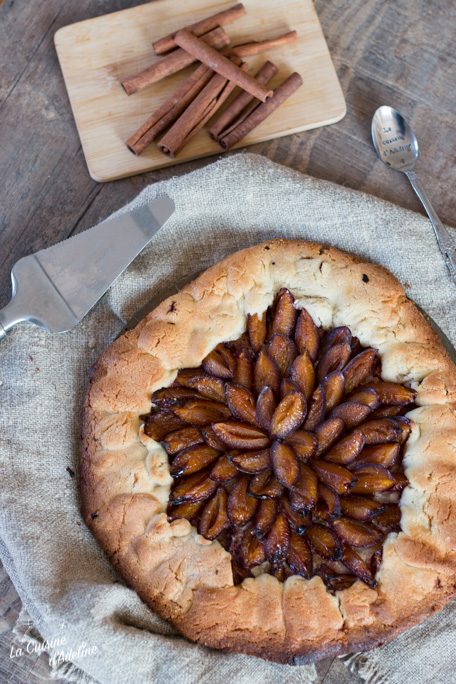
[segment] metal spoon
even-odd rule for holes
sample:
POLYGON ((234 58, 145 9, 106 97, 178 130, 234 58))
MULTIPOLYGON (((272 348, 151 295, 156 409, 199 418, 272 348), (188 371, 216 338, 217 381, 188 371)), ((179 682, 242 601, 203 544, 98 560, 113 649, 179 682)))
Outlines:
POLYGON ((423 186, 421 181, 413 169, 418 158, 418 142, 412 129, 401 115, 394 108, 387 106, 381 106, 376 111, 373 116, 371 129, 374 147, 383 162, 394 169, 405 173, 422 203, 428 215, 434 229, 438 244, 447 265, 452 281, 456 286, 456 250, 453 246, 450 235, 438 217, 423 186))

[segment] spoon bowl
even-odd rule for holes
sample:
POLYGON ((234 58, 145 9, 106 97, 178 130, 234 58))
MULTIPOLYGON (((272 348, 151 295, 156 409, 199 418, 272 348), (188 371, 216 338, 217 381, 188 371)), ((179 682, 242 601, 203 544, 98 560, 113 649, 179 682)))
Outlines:
POLYGON ((418 158, 419 149, 417 140, 413 131, 401 114, 391 107, 387 106, 381 106, 376 111, 373 117, 371 129, 374 146, 379 156, 385 164, 397 170, 404 172, 412 170, 418 158))

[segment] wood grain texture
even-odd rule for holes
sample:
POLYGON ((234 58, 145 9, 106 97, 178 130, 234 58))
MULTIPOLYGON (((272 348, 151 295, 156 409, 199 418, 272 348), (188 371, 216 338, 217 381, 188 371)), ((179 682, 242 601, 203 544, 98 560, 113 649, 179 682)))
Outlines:
MULTIPOLYGON (((380 104, 391 104, 409 118, 420 140, 420 159, 418 167, 441 220, 456 228, 456 166, 454 162, 456 155, 456 7, 453 0, 397 0, 392 4, 379 0, 316 0, 315 5, 348 105, 348 113, 340 123, 249 147, 249 151, 256 152, 297 170, 384 198, 404 207, 425 213, 405 177, 387 168, 374 154, 370 139, 370 117, 380 104)), ((100 185, 89 177, 53 44, 53 35, 60 26, 143 4, 140 0, 79 0, 75 2, 44 0, 40 3, 5 0, 0 8, 0 41, 4 55, 14 55, 14 59, 2 59, 0 87, 0 307, 10 301, 10 268, 19 258, 89 228, 132 199, 148 184, 191 171, 215 160, 217 156, 100 185)), ((11 631, 21 603, 6 574, 0 576, 0 681, 36 684, 43 681, 47 660, 45 655, 15 663, 9 658, 11 643, 16 643, 11 631)), ((359 684, 362 679, 348 672, 340 661, 328 659, 317 664, 318 684, 359 684)))
MULTIPOLYGON (((187 69, 152 85, 128 97, 119 83, 164 58, 154 56, 152 43, 163 35, 229 7, 231 0, 187 0, 157 0, 144 5, 64 27, 55 34, 55 44, 90 174, 97 181, 107 181, 221 152, 220 146, 208 136, 207 128, 203 128, 173 159, 164 155, 153 143, 139 156, 133 156, 124 143, 139 127, 173 92, 192 71, 187 69)), ((233 24, 225 27, 233 45, 275 37, 290 29, 297 30, 298 39, 285 46, 245 59, 255 73, 268 57, 280 68, 269 85, 273 90, 294 71, 302 75, 305 84, 284 104, 234 147, 245 146, 339 121, 345 113, 345 101, 311 0, 289 0, 280 4, 273 0, 246 0, 245 5, 247 13, 233 24)))

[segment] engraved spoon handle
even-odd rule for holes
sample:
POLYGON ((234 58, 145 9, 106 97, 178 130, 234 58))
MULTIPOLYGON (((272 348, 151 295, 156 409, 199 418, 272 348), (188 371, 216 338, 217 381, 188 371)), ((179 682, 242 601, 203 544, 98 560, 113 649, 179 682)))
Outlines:
POLYGON ((422 203, 428 215, 434 230, 438 244, 444 258, 452 280, 456 286, 456 250, 453 246, 450 234, 440 220, 432 205, 421 181, 414 171, 405 171, 406 174, 409 179, 412 186, 422 203))

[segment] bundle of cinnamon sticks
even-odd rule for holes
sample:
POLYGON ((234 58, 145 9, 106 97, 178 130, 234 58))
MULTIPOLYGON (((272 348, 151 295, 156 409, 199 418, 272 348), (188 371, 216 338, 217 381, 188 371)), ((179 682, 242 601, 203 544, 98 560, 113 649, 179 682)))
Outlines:
POLYGON ((268 60, 253 77, 242 59, 289 43, 297 38, 296 31, 290 31, 275 38, 262 41, 254 41, 230 47, 230 38, 222 27, 245 15, 245 8, 241 3, 166 36, 152 44, 157 55, 165 55, 148 68, 122 81, 122 85, 128 96, 150 85, 195 63, 200 63, 193 72, 177 89, 144 123, 125 143, 134 154, 139 155, 162 134, 157 146, 166 155, 174 157, 215 114, 235 89, 241 90, 239 94, 226 108, 209 129, 210 136, 220 144, 223 149, 229 149, 247 135, 291 96, 303 84, 299 74, 294 73, 283 81, 274 91, 269 88, 268 83, 277 71, 277 67, 268 60))

